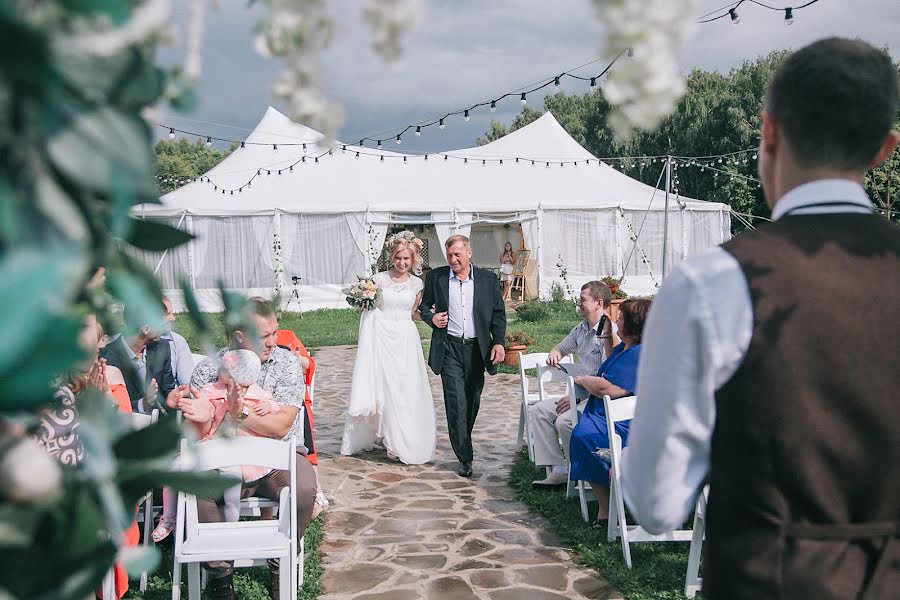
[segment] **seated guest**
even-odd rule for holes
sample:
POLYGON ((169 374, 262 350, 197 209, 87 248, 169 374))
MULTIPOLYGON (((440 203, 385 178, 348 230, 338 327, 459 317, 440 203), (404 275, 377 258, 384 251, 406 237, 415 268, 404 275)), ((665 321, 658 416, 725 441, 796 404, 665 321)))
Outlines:
MULTIPOLYGON (((577 309, 583 318, 559 344, 552 349, 547 360, 547 365, 557 365, 565 356, 574 355, 579 358, 579 364, 564 366, 568 373, 575 375, 596 373, 605 357, 611 353, 613 345, 612 323, 608 316, 611 297, 610 289, 601 281, 590 281, 582 286, 577 309)), ((546 479, 533 482, 534 487, 565 485, 569 479, 565 455, 568 451, 570 437, 575 423, 570 411, 571 401, 567 396, 558 400, 549 398, 529 407, 529 421, 534 447, 534 460, 536 465, 552 467, 546 479)))
MULTIPOLYGON (((276 345, 278 326, 276 315, 268 303, 259 299, 250 299, 254 325, 252 330, 234 330, 229 333, 230 348, 223 348, 216 358, 210 358, 200 362, 195 369, 189 386, 178 386, 167 399, 170 405, 179 405, 187 418, 184 400, 192 394, 190 388, 197 390, 217 380, 222 357, 229 349, 244 349, 256 352, 262 364, 257 381, 258 386, 271 394, 279 407, 278 411, 262 415, 233 398, 228 398, 227 413, 244 429, 260 436, 283 440, 295 439, 298 453, 296 470, 297 490, 297 537, 302 537, 313 512, 317 487, 315 473, 306 456, 304 441, 304 396, 303 373, 300 361, 293 353, 276 345)), ((242 483, 241 497, 257 496, 277 501, 283 488, 290 484, 290 476, 285 470, 273 470, 258 480, 242 483)), ((210 577, 210 594, 212 598, 234 598, 233 564, 225 560, 203 564, 210 577)), ((226 521, 222 498, 197 498, 200 522, 222 522, 226 521)), ((269 594, 276 599, 279 594, 279 565, 276 559, 269 562, 271 574, 269 594)))
POLYGON ((123 333, 110 337, 106 345, 100 352, 100 357, 106 359, 107 364, 119 368, 122 372, 133 411, 144 414, 151 412, 153 408, 158 408, 161 412, 165 412, 165 399, 175 387, 175 382, 171 368, 171 353, 169 343, 160 340, 159 332, 153 331, 149 325, 141 325, 136 332, 128 329, 129 318, 124 320, 123 333))
POLYGON ((163 296, 162 301, 165 311, 166 330, 161 334, 160 339, 169 343, 171 356, 171 369, 176 385, 189 384, 195 365, 194 359, 188 344, 184 337, 171 329, 171 325, 176 321, 170 298, 163 296))
POLYGON ((305 416, 304 427, 304 443, 307 449, 307 458, 312 465, 316 473, 317 483, 316 501, 313 513, 313 519, 330 505, 322 489, 318 479, 317 458, 314 439, 314 417, 312 407, 312 399, 310 391, 316 367, 316 362, 293 330, 280 329, 275 336, 277 345, 290 351, 296 355, 300 361, 303 369, 305 386, 304 405, 305 416))
MULTIPOLYGON (((598 454, 598 450, 608 449, 609 445, 603 396, 608 395, 613 398, 635 395, 642 331, 651 303, 650 299, 628 299, 621 304, 619 317, 617 321, 618 333, 622 340, 603 363, 595 376, 577 376, 575 382, 591 394, 583 413, 573 431, 570 443, 571 479, 588 481, 599 502, 598 515, 592 526, 603 526, 608 518, 610 462, 598 454)), ((616 424, 616 432, 621 436, 624 447, 630 425, 630 421, 616 424)))

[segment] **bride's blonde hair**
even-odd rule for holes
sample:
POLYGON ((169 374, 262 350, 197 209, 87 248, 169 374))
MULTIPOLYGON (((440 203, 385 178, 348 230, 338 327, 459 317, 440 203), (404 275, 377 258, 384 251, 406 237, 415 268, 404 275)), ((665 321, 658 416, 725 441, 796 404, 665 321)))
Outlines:
POLYGON ((420 250, 423 245, 421 240, 417 238, 409 239, 401 235, 393 235, 389 241, 389 256, 392 264, 396 254, 404 250, 409 250, 411 257, 410 271, 417 275, 421 275, 421 261, 420 250))

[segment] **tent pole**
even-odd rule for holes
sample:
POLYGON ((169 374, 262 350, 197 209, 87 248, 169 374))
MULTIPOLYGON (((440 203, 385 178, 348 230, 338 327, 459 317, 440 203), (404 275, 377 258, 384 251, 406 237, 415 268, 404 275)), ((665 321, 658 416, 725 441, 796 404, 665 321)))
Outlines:
POLYGON ((663 242, 662 265, 662 279, 665 279, 667 272, 667 261, 666 257, 667 253, 668 235, 668 217, 670 193, 671 181, 671 166, 673 160, 671 156, 667 156, 666 169, 666 184, 665 195, 664 218, 664 233, 663 242))

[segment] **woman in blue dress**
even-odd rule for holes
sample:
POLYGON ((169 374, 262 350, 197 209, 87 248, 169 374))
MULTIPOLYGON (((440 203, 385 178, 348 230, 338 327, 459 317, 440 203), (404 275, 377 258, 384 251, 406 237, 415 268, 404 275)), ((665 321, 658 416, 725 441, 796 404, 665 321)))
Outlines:
MULTIPOLYGON (((621 304, 619 316, 616 322, 621 343, 614 348, 611 354, 601 365, 596 376, 580 376, 575 378, 575 383, 583 387, 591 394, 574 430, 570 442, 570 479, 588 481, 599 502, 598 517, 591 525, 604 526, 608 517, 610 463, 596 454, 598 449, 608 449, 609 445, 605 412, 602 397, 608 394, 612 399, 633 395, 635 391, 643 328, 651 303, 650 299, 628 299, 621 304)), ((627 440, 630 421, 616 423, 616 432, 621 436, 624 446, 627 440)))

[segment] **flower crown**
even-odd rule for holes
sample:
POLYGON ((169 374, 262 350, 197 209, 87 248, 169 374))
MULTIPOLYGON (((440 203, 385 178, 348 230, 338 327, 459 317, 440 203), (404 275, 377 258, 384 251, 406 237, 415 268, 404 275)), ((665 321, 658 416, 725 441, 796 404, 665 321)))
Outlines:
POLYGON ((421 251, 424 246, 424 244, 422 240, 416 237, 414 233, 408 230, 405 230, 391 235, 388 239, 388 244, 392 245, 399 241, 404 241, 415 247, 417 251, 421 251))

